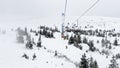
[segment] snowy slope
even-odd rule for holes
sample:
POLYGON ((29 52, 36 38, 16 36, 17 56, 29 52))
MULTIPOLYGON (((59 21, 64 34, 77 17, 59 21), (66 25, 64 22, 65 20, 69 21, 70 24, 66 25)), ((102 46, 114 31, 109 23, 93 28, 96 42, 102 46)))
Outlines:
MULTIPOLYGON (((68 45, 68 41, 66 40, 61 39, 60 33, 55 33, 55 37, 54 39, 44 38, 46 37, 42 36, 42 45, 47 48, 46 49, 46 50, 43 48, 42 47, 39 51, 35 46, 33 50, 29 50, 25 48, 25 44, 18 44, 16 41, 16 33, 15 29, 20 26, 20 27, 24 29, 24 27, 36 29, 39 25, 43 25, 43 23, 39 23, 38 22, 38 19, 36 20, 37 19, 33 20, 25 20, 19 21, 21 20, 13 21, 13 25, 12 22, 7 24, 3 23, 0 23, 3 25, 0 25, 0 68, 42 68, 76 68, 76 64, 77 66, 81 60, 80 58, 85 52, 87 56, 87 58, 90 58, 92 56, 98 62, 99 68, 104 68, 108 67, 111 58, 113 54, 116 54, 120 52, 120 48, 119 46, 114 49, 110 50, 111 54, 107 59, 105 55, 102 55, 97 52, 90 52, 86 53, 86 50, 88 50, 88 46, 85 44, 80 44, 83 46, 83 50, 81 50, 77 48, 72 45, 68 45), (22 58, 22 56, 25 52, 31 58, 28 60, 22 58), (54 51, 58 51, 61 57, 55 57, 54 55, 54 51), (37 56, 36 60, 34 60, 33 62, 32 57, 35 52, 37 56), (68 49, 64 48, 67 46, 68 46, 68 49), (6 31, 6 32, 4 35, 3 32, 6 31), (34 22, 37 22, 37 23, 34 24, 34 22), (13 31, 11 30, 12 28, 13 30, 13 31), (15 23, 16 22, 18 23, 15 23), (26 24, 23 24, 24 23, 26 24)), ((120 23, 120 19, 118 18, 98 17, 85 17, 81 19, 79 25, 81 25, 83 30, 84 28, 84 26, 88 24, 96 27, 93 28, 97 28, 104 29, 102 28, 108 29, 112 29, 114 28, 118 30, 117 33, 120 29, 119 28, 120 23)), ((101 48, 101 44, 97 44, 96 41, 97 40, 101 40, 102 38, 95 37, 91 36, 90 38, 88 35, 88 39, 90 39, 94 40, 95 44, 95 47, 99 48, 101 50, 104 48, 101 48)), ((53 25, 45 23, 47 26, 53 26, 54 24, 60 27, 58 28, 60 29, 61 24, 59 24, 53 23, 53 25)), ((34 34, 30 34, 35 38, 36 41, 38 38, 39 37, 35 37, 34 34)), ((118 62, 120 62, 119 59, 118 62)), ((6 21, 1 21, 4 22, 6 21)), ((111 40, 113 40, 112 38, 111 40)), ((40 22, 40 19, 39 21, 40 22)), ((119 65, 120 67, 120 64, 119 65)))

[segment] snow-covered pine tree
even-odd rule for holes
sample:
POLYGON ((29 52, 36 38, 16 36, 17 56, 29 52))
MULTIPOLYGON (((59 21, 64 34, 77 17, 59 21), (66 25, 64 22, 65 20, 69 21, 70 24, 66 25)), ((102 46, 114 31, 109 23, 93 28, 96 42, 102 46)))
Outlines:
POLYGON ((96 59, 94 62, 93 57, 90 58, 89 68, 98 68, 98 65, 96 59))
POLYGON ((118 44, 117 37, 114 41, 114 45, 117 46, 118 46, 118 44))
POLYGON ((68 41, 68 44, 73 44, 74 43, 74 39, 72 35, 68 41))
POLYGON ((86 58, 86 54, 82 55, 82 56, 79 68, 88 68, 88 62, 86 58))
POLYGON ((102 47, 106 46, 105 45, 105 40, 103 38, 101 41, 102 47))
POLYGON ((83 42, 81 41, 81 37, 82 36, 78 35, 78 43, 79 43, 83 42))
POLYGON ((37 56, 36 55, 34 52, 33 59, 31 60, 35 60, 37 56))
POLYGON ((111 43, 109 46, 109 49, 112 49, 111 43))
POLYGON ((116 59, 120 59, 120 53, 119 53, 115 55, 116 59))
POLYGON ((96 60, 94 62, 94 68, 99 68, 96 60))
POLYGON ((93 57, 91 57, 90 60, 89 68, 93 68, 94 64, 93 61, 93 57))

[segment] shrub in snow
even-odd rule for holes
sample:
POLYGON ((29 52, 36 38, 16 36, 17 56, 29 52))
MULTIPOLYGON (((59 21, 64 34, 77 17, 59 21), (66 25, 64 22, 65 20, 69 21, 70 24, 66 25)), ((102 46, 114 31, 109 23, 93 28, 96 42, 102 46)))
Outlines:
POLYGON ((46 47, 43 48, 46 50, 46 47))
POLYGON ((74 34, 74 41, 78 43, 81 43, 81 39, 80 35, 76 34, 75 36, 74 34))
POLYGON ((117 55, 116 53, 116 57, 115 55, 116 59, 120 59, 120 54, 118 53, 117 55))
POLYGON ((27 28, 25 28, 25 30, 20 29, 22 28, 17 28, 17 30, 16 30, 18 35, 27 35, 27 28))
POLYGON ((31 60, 35 60, 37 56, 36 55, 34 52, 33 59, 31 60))
POLYGON ((17 38, 17 42, 20 43, 24 43, 24 37, 22 35, 18 35, 17 38))
POLYGON ((17 30, 17 41, 20 43, 24 43, 24 36, 28 37, 26 36, 28 36, 27 29, 26 27, 25 30, 21 29, 22 28, 17 28, 16 32, 17 30))
POLYGON ((99 40, 97 40, 97 43, 99 43, 99 40))
POLYGON ((97 49, 95 47, 91 47, 90 50, 91 51, 93 52, 97 49))
POLYGON ((93 58, 92 56, 90 59, 89 68, 93 68, 94 67, 93 58))
POLYGON ((38 48, 43 47, 41 45, 41 41, 39 41, 38 40, 37 45, 38 48))
POLYGON ((101 41, 102 45, 102 47, 104 47, 108 48, 108 45, 111 44, 109 40, 107 40, 107 37, 106 39, 102 39, 101 41))
POLYGON ((88 43, 88 46, 93 47, 94 45, 93 41, 90 40, 88 43))
POLYGON ((86 53, 88 53, 88 50, 86 50, 86 53))
POLYGON ((111 62, 110 60, 111 64, 109 64, 109 68, 119 68, 118 64, 115 58, 115 56, 113 56, 111 62))
POLYGON ((91 51, 95 51, 96 49, 94 46, 94 45, 93 41, 89 41, 88 45, 89 47, 90 52, 91 51))
POLYGON ((107 50, 103 49, 102 52, 102 54, 109 55, 111 53, 107 50))
POLYGON ((109 49, 112 49, 112 47, 113 46, 109 45, 109 49))
POLYGON ((74 46, 78 47, 78 42, 76 41, 74 41, 74 46))
POLYGON ((27 41, 26 46, 26 48, 31 49, 33 49, 33 45, 31 41, 27 41))
POLYGON ((79 47, 81 51, 83 47, 80 45, 79 47))
POLYGON ((33 45, 30 41, 29 48, 29 49, 33 49, 33 45))
POLYGON ((35 33, 35 36, 38 36, 38 33, 35 33))
POLYGON ((57 56, 57 54, 58 56, 57 51, 55 51, 55 55, 53 56, 57 56))
POLYGON ((80 36, 76 35, 74 35, 74 40, 73 38, 74 42, 74 46, 82 50, 82 46, 78 44, 82 42, 81 41, 80 36))
POLYGON ((94 62, 94 68, 99 68, 99 67, 96 60, 94 62))
POLYGON ((28 57, 27 54, 23 53, 25 54, 21 57, 24 57, 25 59, 29 59, 29 55, 28 57))
POLYGON ((64 40, 68 40, 69 36, 67 32, 64 32, 63 36, 64 35, 63 39, 64 37, 64 40))
POLYGON ((103 48, 105 44, 105 40, 103 39, 101 40, 102 46, 103 48))
POLYGON ((101 36, 99 37, 105 37, 105 34, 103 33, 99 35, 101 36))
POLYGON ((53 37, 54 37, 53 32, 51 32, 50 36, 53 37))
POLYGON ((45 35, 46 35, 47 32, 44 28, 42 34, 45 35))
POLYGON ((26 38, 27 41, 31 41, 31 36, 29 35, 27 35, 26 38))
POLYGON ((87 44, 88 41, 86 37, 83 38, 83 43, 87 44))

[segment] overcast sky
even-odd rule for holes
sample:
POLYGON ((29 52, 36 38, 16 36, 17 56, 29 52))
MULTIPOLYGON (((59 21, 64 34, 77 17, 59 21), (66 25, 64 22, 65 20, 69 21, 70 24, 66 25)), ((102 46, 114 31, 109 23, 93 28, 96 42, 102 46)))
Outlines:
MULTIPOLYGON (((61 17, 61 13, 63 12, 64 8, 64 6, 65 0, 0 0, 0 15, 3 16, 29 16, 45 18, 46 17, 61 17)), ((100 16, 115 17, 120 17, 120 0, 100 0, 98 4, 87 13, 86 16, 100 16)), ((97 0, 68 0, 67 8, 67 12, 66 12, 67 17, 72 16, 78 16, 78 17, 88 8, 97 0)))

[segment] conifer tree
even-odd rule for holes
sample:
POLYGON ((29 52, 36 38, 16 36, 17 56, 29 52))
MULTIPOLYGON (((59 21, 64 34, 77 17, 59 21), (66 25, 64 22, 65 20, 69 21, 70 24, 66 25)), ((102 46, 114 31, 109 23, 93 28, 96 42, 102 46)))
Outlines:
POLYGON ((79 68, 88 68, 88 62, 86 58, 86 55, 85 54, 83 55, 82 56, 79 68))
POLYGON ((82 36, 78 35, 78 43, 79 43, 83 42, 81 41, 81 37, 82 36))
POLYGON ((88 45, 89 47, 90 52, 91 51, 95 51, 96 47, 95 49, 93 41, 89 41, 88 45))
POLYGON ((94 62, 94 68, 99 68, 96 60, 94 62))
POLYGON ((87 44, 88 41, 86 37, 83 38, 83 43, 87 44))
POLYGON ((118 44, 118 43, 117 39, 115 39, 114 44, 116 47, 118 44))
POLYGON ((74 39, 72 35, 68 41, 68 44, 73 44, 74 43, 74 39))
POLYGON ((96 59, 94 62, 93 57, 90 58, 89 68, 98 68, 98 65, 96 59))

